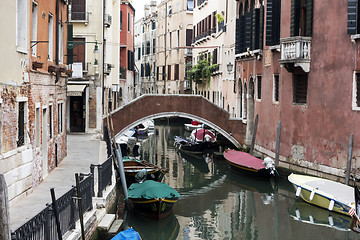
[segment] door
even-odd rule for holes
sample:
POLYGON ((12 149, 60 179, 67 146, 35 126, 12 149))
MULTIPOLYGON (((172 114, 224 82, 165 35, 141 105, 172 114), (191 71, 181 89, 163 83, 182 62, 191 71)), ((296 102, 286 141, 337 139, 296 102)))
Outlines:
POLYGON ((84 118, 85 113, 83 96, 73 96, 71 97, 70 98, 70 131, 73 132, 85 132, 85 116, 84 118))

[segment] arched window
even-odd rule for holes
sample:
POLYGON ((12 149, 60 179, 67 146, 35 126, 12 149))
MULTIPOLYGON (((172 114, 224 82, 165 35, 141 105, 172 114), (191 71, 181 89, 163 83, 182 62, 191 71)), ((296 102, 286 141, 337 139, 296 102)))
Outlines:
POLYGON ((255 0, 251 0, 250 6, 250 10, 253 10, 255 7, 255 0))
POLYGON ((248 0, 245 1, 245 6, 244 13, 248 12, 249 10, 249 4, 248 0))
POLYGON ((242 2, 240 3, 239 12, 239 16, 245 15, 244 14, 244 7, 242 2))
POLYGON ((244 99, 243 114, 243 119, 246 119, 247 117, 247 85, 245 81, 244 86, 243 99, 244 99))
POLYGON ((249 82, 249 93, 253 100, 254 98, 255 100, 255 86, 254 79, 251 75, 249 82))

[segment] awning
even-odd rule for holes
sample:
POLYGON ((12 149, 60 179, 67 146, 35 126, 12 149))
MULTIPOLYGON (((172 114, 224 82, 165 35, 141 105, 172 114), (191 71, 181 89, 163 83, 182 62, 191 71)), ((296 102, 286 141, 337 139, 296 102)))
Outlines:
POLYGON ((87 85, 68 85, 67 88, 67 96, 82 96, 82 94, 84 90, 87 85))

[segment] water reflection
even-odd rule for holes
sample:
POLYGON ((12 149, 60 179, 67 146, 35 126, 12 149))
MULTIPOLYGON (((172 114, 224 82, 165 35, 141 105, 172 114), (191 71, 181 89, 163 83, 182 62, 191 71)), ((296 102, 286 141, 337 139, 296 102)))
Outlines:
MULTIPOLYGON (((174 215, 168 222, 177 222, 178 227, 162 227, 162 223, 157 223, 148 219, 141 219, 140 224, 136 223, 138 216, 133 219, 133 225, 139 224, 138 231, 143 233, 143 239, 244 239, 249 240, 276 239, 324 239, 328 240, 335 239, 358 239, 358 234, 348 231, 340 231, 336 228, 325 227, 322 223, 318 225, 300 221, 296 217, 296 209, 300 209, 302 219, 310 218, 310 214, 304 214, 302 209, 311 210, 311 215, 315 223, 318 218, 318 212, 312 212, 318 208, 303 202, 300 207, 296 199, 291 184, 287 181, 286 176, 277 183, 263 180, 259 180, 236 174, 230 171, 224 159, 220 158, 214 158, 207 162, 201 157, 189 156, 178 152, 173 145, 173 140, 175 135, 183 136, 190 133, 185 131, 183 123, 173 122, 169 124, 156 122, 154 134, 143 140, 140 152, 142 158, 162 167, 167 167, 169 171, 164 181, 178 191, 182 195, 174 207, 174 215), (151 234, 151 229, 156 230, 156 234, 151 234)), ((347 222, 346 218, 342 219, 332 215, 335 226, 346 229, 347 222)))

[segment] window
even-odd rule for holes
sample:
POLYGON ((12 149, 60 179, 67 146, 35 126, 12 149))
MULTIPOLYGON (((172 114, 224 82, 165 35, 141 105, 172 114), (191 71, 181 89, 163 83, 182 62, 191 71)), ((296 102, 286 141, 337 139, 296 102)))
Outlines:
POLYGON ((35 113, 35 143, 36 147, 40 147, 40 142, 41 126, 41 121, 40 110, 40 106, 38 106, 37 108, 36 106, 35 113))
POLYGON ((298 104, 306 104, 307 102, 307 91, 308 79, 308 75, 306 74, 294 74, 293 77, 293 103, 298 104))
MULTIPOLYGON (((262 5, 260 8, 256 8, 249 11, 245 11, 243 14, 243 10, 239 11, 239 17, 236 21, 236 28, 235 55, 240 53, 249 51, 247 50, 263 49, 263 33, 264 23, 263 19, 264 13, 264 8, 262 5)), ((250 8, 245 6, 245 10, 250 8)))
POLYGON ((54 40, 53 21, 53 17, 50 13, 48 16, 48 58, 51 62, 53 59, 53 46, 54 40))
POLYGON ((171 15, 172 13, 172 6, 169 6, 168 9, 168 15, 171 15))
POLYGON ((175 80, 179 80, 179 64, 177 64, 173 67, 175 67, 175 71, 174 69, 175 72, 174 80, 175 78, 175 80))
POLYGON ((191 46, 191 42, 193 33, 193 30, 191 29, 186 29, 186 46, 191 46))
POLYGON ((27 22, 28 10, 27 12, 28 1, 26 0, 17 0, 16 22, 16 42, 17 50, 23 52, 27 52, 28 34, 27 22))
POLYGON ((25 143, 25 102, 18 102, 18 130, 17 147, 20 147, 24 145, 25 143))
POLYGON ((350 34, 359 34, 360 32, 360 22, 359 1, 357 0, 348 0, 347 13, 348 13, 347 18, 347 33, 350 34))
POLYGON ((187 10, 189 11, 193 11, 194 1, 195 0, 187 0, 187 10))
POLYGON ((162 80, 165 80, 166 78, 166 67, 164 66, 162 66, 162 76, 163 74, 162 80))
POLYGON ((58 28, 59 34, 59 44, 58 48, 59 52, 59 62, 62 63, 63 63, 63 55, 64 57, 63 48, 63 25, 60 21, 58 24, 59 24, 59 30, 58 28))
POLYGON ((85 6, 86 0, 72 0, 71 3, 71 19, 74 20, 87 20, 86 17, 86 4, 85 6))
POLYGON ((171 65, 168 65, 168 80, 171 80, 171 65))
POLYGON ((177 43, 177 47, 180 47, 180 30, 177 30, 177 41, 178 39, 177 43))
POLYGON ((130 13, 128 13, 127 24, 128 22, 127 27, 128 32, 130 32, 130 13))
POLYGON ((181 8, 180 3, 179 1, 177 4, 177 12, 180 12, 181 8))
POLYGON ((169 46, 171 50, 172 47, 172 32, 170 32, 169 35, 169 46))
POLYGON ((291 13, 290 34, 292 36, 312 36, 312 29, 313 7, 313 0, 291 0, 291 13))
POLYGON ((32 5, 32 38, 31 43, 32 49, 31 47, 32 54, 33 56, 37 56, 37 44, 36 46, 37 38, 37 25, 38 11, 38 7, 36 2, 33 2, 32 5))
POLYGON ((353 96, 353 109, 356 110, 360 110, 360 73, 355 73, 354 77, 354 81, 353 96))
POLYGON ((280 28, 281 8, 281 0, 269 0, 267 1, 266 18, 266 44, 267 46, 271 46, 280 44, 280 28))
POLYGON ((58 132, 59 134, 63 132, 63 103, 59 103, 58 106, 58 132))
POLYGON ((261 92, 262 88, 261 90, 262 84, 262 76, 257 76, 257 99, 260 100, 261 100, 261 92))
POLYGON ((53 135, 53 107, 51 104, 49 107, 49 138, 52 139, 53 135))
POLYGON ((279 102, 279 75, 274 75, 273 93, 273 98, 274 102, 279 102))
POLYGON ((123 23, 122 17, 122 13, 124 12, 120 11, 120 32, 122 29, 122 21, 123 23))

